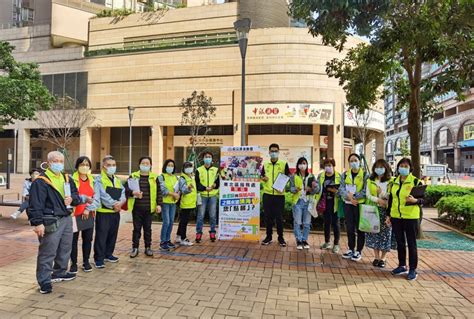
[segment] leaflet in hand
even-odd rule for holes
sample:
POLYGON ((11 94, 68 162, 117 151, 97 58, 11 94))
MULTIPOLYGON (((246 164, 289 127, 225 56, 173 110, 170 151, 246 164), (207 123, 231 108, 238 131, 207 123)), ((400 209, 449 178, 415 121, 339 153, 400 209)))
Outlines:
MULTIPOLYGON (((71 187, 70 183, 64 183, 64 193, 65 197, 71 197, 72 193, 71 191, 71 187)), ((73 207, 70 205, 69 205, 65 208, 70 209, 73 207)))
POLYGON ((137 179, 129 178, 128 181, 128 185, 129 189, 133 192, 140 192, 139 180, 137 179))
MULTIPOLYGON (((346 192, 348 193, 352 193, 353 195, 355 194, 357 189, 356 186, 357 185, 350 185, 346 184, 345 186, 346 188, 346 192)), ((347 200, 345 200, 345 203, 350 204, 351 204, 351 202, 347 200)))
POLYGON ((179 192, 179 179, 174 186, 174 192, 177 193, 179 192))
POLYGON ((279 192, 283 192, 290 178, 286 175, 279 173, 279 174, 274 182, 272 187, 279 192))

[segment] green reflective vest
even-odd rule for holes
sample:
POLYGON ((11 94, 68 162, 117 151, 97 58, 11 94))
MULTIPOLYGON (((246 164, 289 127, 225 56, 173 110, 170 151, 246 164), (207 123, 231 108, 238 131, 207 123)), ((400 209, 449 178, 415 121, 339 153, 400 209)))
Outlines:
MULTIPOLYGON (((114 177, 114 184, 112 184, 112 182, 108 176, 103 170, 101 173, 101 177, 102 185, 105 191, 107 187, 118 188, 122 189, 123 187, 121 182, 119 178, 115 176, 114 177)), ((112 209, 110 209, 102 206, 102 202, 100 207, 97 211, 97 212, 104 213, 117 213, 112 209)))
MULTIPOLYGON (((218 168, 214 167, 213 166, 208 169, 203 165, 198 168, 200 183, 205 187, 209 187, 213 185, 216 181, 218 177, 218 168)), ((213 189, 212 191, 208 192, 209 191, 204 191, 200 192, 201 196, 206 197, 213 197, 218 195, 219 190, 217 189, 213 189)))
MULTIPOLYGON (((318 193, 316 194, 315 195, 315 199, 316 203, 318 203, 322 196, 323 187, 325 179, 325 173, 323 172, 318 176, 320 188, 318 193)), ((334 193, 334 210, 335 214, 337 212, 339 200, 340 200, 338 195, 334 193)), ((341 180, 341 176, 338 172, 334 172, 335 176, 335 182, 334 182, 336 185, 340 185, 341 180)))
MULTIPOLYGON (((150 196, 150 208, 151 212, 149 213, 153 213, 156 211, 157 203, 157 187, 159 187, 157 180, 158 175, 154 173, 150 172, 149 174, 150 196)), ((128 200, 128 208, 129 212, 132 212, 134 207, 135 201, 136 200, 132 195, 128 200)), ((135 179, 140 179, 140 171, 139 171, 132 173, 131 177, 135 179)))
MULTIPOLYGON (((346 172, 345 177, 345 184, 348 185, 356 185, 356 192, 359 193, 363 190, 364 186, 364 179, 365 175, 363 169, 359 169, 359 170, 354 180, 352 178, 352 171, 350 170, 346 172)), ((359 203, 364 203, 366 198, 357 199, 359 203)))
POLYGON ((262 180, 264 194, 284 196, 285 192, 278 192, 277 190, 273 189, 273 185, 279 174, 285 174, 285 168, 287 163, 283 160, 279 160, 274 164, 270 161, 265 162, 264 165, 265 176, 268 177, 268 182, 263 182, 262 180))
MULTIPOLYGON (((178 177, 176 175, 164 173, 161 176, 164 181, 164 184, 169 193, 174 193, 175 191, 174 187, 178 181, 178 177)), ((172 196, 168 194, 169 195, 164 196, 163 201, 164 204, 174 204, 178 201, 172 197, 172 196)))
POLYGON ((408 219, 419 219, 420 215, 421 209, 419 205, 406 205, 406 198, 410 195, 412 188, 421 184, 421 181, 413 175, 409 174, 402 185, 399 176, 394 180, 390 191, 392 198, 392 202, 390 214, 391 218, 408 219))
POLYGON ((292 201, 293 205, 295 205, 301 197, 301 195, 303 191, 306 193, 305 189, 307 185, 308 186, 312 186, 307 184, 309 179, 313 177, 312 173, 305 177, 305 183, 306 185, 303 185, 303 179, 300 175, 296 174, 294 176, 294 183, 295 187, 301 189, 299 192, 292 194, 292 201))
POLYGON ((182 174, 181 177, 186 181, 186 185, 189 186, 189 185, 193 185, 193 187, 191 193, 185 194, 182 195, 180 204, 180 208, 185 209, 192 209, 196 208, 197 204, 197 191, 195 178, 191 178, 186 174, 182 174))

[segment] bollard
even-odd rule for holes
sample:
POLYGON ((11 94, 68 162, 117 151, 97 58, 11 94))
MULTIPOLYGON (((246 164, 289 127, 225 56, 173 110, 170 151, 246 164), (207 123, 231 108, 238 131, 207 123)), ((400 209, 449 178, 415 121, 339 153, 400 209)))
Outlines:
POLYGON ((7 167, 7 176, 6 185, 6 189, 10 189, 10 171, 11 169, 12 155, 10 147, 8 150, 7 167))

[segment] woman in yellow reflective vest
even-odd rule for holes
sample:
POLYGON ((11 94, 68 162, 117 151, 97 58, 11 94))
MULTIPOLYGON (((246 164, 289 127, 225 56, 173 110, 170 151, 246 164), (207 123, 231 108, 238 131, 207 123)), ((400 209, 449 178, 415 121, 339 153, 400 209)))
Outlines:
POLYGON ((308 161, 303 157, 298 159, 296 166, 296 170, 295 174, 291 176, 290 181, 292 197, 294 226, 294 233, 296 240, 298 250, 307 249, 311 248, 308 242, 308 238, 311 226, 311 215, 308 209, 309 203, 309 198, 313 191, 313 186, 314 176, 308 172, 308 161), (301 226, 303 226, 303 231, 301 230, 301 226))
POLYGON ((152 240, 152 214, 157 213, 161 213, 163 201, 160 184, 158 180, 158 175, 152 172, 152 159, 146 156, 139 159, 139 171, 134 172, 129 178, 129 180, 126 184, 126 192, 128 199, 128 209, 132 214, 133 222, 132 249, 130 254, 130 258, 134 258, 138 256, 139 252, 139 245, 142 229, 143 227, 145 250, 145 255, 150 257, 154 255, 151 248, 152 240))
POLYGON ((362 257, 362 249, 364 248, 365 240, 365 233, 359 230, 359 222, 360 214, 358 205, 364 203, 366 195, 366 183, 368 176, 362 167, 361 169, 361 157, 357 154, 353 153, 348 158, 351 169, 342 174, 340 190, 340 194, 344 201, 344 213, 346 224, 349 250, 341 256, 345 259, 350 259, 353 261, 359 261, 362 257), (356 233, 357 235, 357 243, 356 240, 356 233))
POLYGON ((412 189, 416 186, 422 185, 421 180, 417 178, 412 174, 413 166, 411 160, 407 158, 403 158, 399 162, 397 166, 398 175, 393 182, 390 192, 389 206, 390 212, 390 219, 388 220, 392 225, 393 230, 397 243, 399 266, 391 272, 394 275, 400 275, 408 273, 407 280, 416 280, 417 276, 416 268, 418 263, 417 246, 416 240, 419 220, 421 217, 421 205, 423 205, 423 199, 417 199, 410 195, 412 189), (408 243, 409 265, 409 270, 407 270, 406 263, 406 246, 408 243))
POLYGON ((167 159, 163 166, 163 173, 159 177, 163 197, 162 216, 162 224, 160 246, 160 250, 167 251, 176 247, 171 241, 171 234, 176 211, 176 204, 180 197, 179 190, 178 178, 175 174, 176 170, 175 162, 171 159, 167 159))
POLYGON ((197 205, 197 187, 195 178, 194 173, 194 166, 192 162, 185 162, 183 166, 183 171, 181 176, 179 180, 179 188, 182 195, 180 203, 180 219, 176 239, 176 243, 183 246, 192 246, 193 244, 187 237, 186 232, 190 214, 194 213, 196 209, 197 205))
POLYGON ((330 158, 326 158, 323 163, 324 168, 324 172, 320 173, 316 181, 317 184, 315 189, 316 193, 315 198, 316 204, 323 200, 325 201, 323 216, 324 222, 324 232, 325 242, 321 245, 320 249, 331 249, 330 239, 331 225, 334 233, 334 244, 332 248, 333 253, 338 253, 340 249, 339 245, 340 235, 340 220, 337 213, 338 205, 340 199, 338 195, 338 187, 340 187, 341 179, 341 175, 337 172, 335 170, 336 163, 334 159, 330 158))
POLYGON ((379 233, 367 233, 366 238, 366 243, 368 248, 374 249, 375 258, 372 264, 375 267, 384 268, 386 254, 390 251, 392 242, 392 230, 391 226, 386 224, 386 219, 389 214, 387 207, 388 206, 389 190, 392 180, 392 171, 387 161, 383 159, 379 159, 374 164, 372 168, 372 173, 367 182, 366 196, 367 200, 365 204, 379 207, 378 208, 380 219, 380 229, 379 233))

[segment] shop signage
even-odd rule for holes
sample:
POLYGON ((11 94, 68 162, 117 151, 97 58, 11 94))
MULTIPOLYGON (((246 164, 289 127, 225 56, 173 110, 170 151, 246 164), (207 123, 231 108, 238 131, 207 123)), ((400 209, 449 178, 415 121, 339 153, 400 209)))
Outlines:
POLYGON ((334 122, 334 105, 330 103, 307 104, 303 103, 291 103, 287 104, 246 104, 246 123, 251 124, 315 124, 332 125, 334 122))

